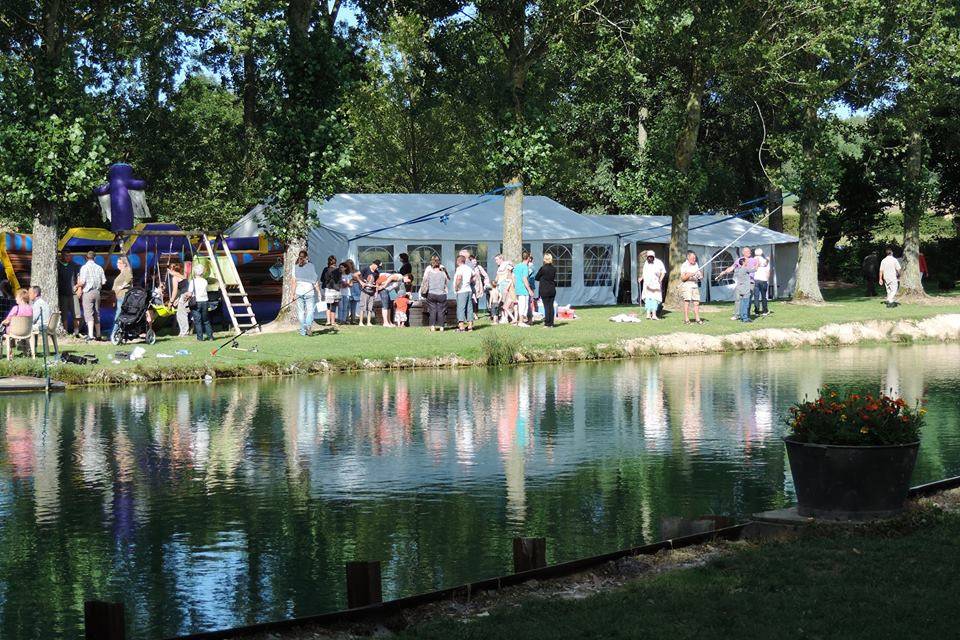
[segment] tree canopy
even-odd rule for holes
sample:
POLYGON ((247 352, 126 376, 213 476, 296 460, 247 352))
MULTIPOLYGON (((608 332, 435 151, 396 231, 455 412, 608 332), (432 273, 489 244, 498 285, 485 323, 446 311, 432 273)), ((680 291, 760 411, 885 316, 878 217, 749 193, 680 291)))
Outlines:
MULTIPOLYGON (((819 299, 818 269, 840 241, 868 244, 853 221, 863 214, 871 225, 889 205, 902 210, 907 289, 922 291, 916 274, 921 221, 933 215, 955 216, 960 208, 960 128, 956 106, 960 97, 960 10, 952 0, 784 0, 691 2, 687 0, 502 0, 467 3, 456 0, 181 0, 82 2, 71 0, 10 0, 0 14, 0 217, 6 228, 49 236, 65 226, 96 221, 97 209, 91 192, 113 161, 128 161, 149 184, 150 209, 158 218, 189 226, 224 227, 254 205, 268 199, 275 233, 290 244, 302 241, 306 201, 339 191, 484 192, 512 180, 583 212, 668 214, 674 216, 676 250, 683 250, 687 212, 738 210, 739 203, 768 193, 796 195, 801 243, 798 296, 819 299)), ((770 225, 783 224, 774 200, 770 225)))

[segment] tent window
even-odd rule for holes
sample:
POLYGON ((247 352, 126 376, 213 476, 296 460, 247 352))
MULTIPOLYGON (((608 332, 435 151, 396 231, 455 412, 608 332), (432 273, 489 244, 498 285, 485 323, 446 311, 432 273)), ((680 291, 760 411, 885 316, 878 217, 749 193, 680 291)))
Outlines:
POLYGON ((392 247, 375 245, 368 246, 358 246, 358 259, 359 263, 358 267, 364 267, 369 265, 373 260, 378 259, 382 261, 381 270, 385 272, 394 272, 394 260, 392 247))
POLYGON ((455 251, 457 255, 464 249, 468 251, 477 258, 478 264, 485 267, 488 259, 488 243, 478 243, 474 244, 455 244, 455 251))
POLYGON ((553 257, 553 263, 556 270, 556 287, 568 287, 572 286, 572 272, 573 268, 572 251, 572 245, 568 244, 544 244, 544 253, 551 253, 553 257))
POLYGON ((593 287, 601 287, 612 286, 612 249, 610 245, 584 245, 584 286, 593 287))
POLYGON ((413 283, 420 283, 422 280, 423 272, 430 263, 433 256, 441 257, 441 253, 442 249, 441 245, 408 245, 407 252, 411 263, 413 283))
MULTIPOLYGON (((733 265, 734 261, 734 256, 730 253, 726 251, 721 251, 713 256, 712 263, 712 273, 718 274, 733 265)), ((733 285, 734 281, 732 272, 724 276, 717 281, 717 286, 733 285)))

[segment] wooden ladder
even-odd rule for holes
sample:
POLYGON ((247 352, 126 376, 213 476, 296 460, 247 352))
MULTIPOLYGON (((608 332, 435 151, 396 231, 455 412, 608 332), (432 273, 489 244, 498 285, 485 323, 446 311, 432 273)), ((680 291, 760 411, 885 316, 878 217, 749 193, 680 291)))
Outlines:
POLYGON ((253 329, 259 332, 261 328, 257 320, 238 272, 237 273, 237 285, 228 285, 220 266, 216 251, 218 246, 222 249, 223 255, 228 258, 230 263, 235 264, 231 253, 223 236, 219 233, 212 242, 207 234, 202 234, 201 238, 205 250, 211 262, 212 268, 221 288, 222 302, 225 306, 235 331, 239 334, 245 331, 253 329))

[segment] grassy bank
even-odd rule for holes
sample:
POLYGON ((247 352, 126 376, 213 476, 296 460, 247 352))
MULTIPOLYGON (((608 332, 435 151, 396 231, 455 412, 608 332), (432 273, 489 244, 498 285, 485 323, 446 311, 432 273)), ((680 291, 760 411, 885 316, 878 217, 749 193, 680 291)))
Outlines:
MULTIPOLYGON (((948 298, 943 305, 904 305, 887 310, 877 298, 864 298, 855 290, 828 291, 828 304, 817 306, 773 303, 773 314, 746 326, 730 319, 732 304, 705 305, 705 325, 683 325, 681 313, 669 313, 662 321, 620 325, 609 321, 609 316, 631 310, 623 307, 600 307, 577 310, 579 319, 563 323, 555 329, 490 326, 484 320, 473 333, 431 333, 425 329, 393 329, 347 326, 335 331, 322 329, 309 339, 292 332, 244 336, 239 345, 245 348, 257 347, 257 352, 224 349, 215 357, 209 352, 219 342, 199 342, 193 338, 160 337, 155 345, 147 346, 144 360, 112 362, 117 350, 130 351, 137 343, 118 348, 108 343, 85 344, 64 342, 62 350, 97 356, 101 362, 97 366, 57 365, 52 368, 52 376, 69 384, 117 384, 133 382, 196 379, 204 377, 264 376, 387 367, 419 367, 479 364, 505 364, 516 361, 607 358, 682 352, 669 343, 705 344, 699 351, 736 350, 798 346, 802 344, 835 344, 828 335, 790 343, 791 333, 784 332, 782 341, 770 332, 759 332, 757 340, 742 340, 743 333, 764 329, 813 332, 833 323, 864 323, 876 320, 909 321, 960 313, 960 296, 948 298), (176 356, 180 349, 190 353, 176 356)), ((42 362, 22 358, 0 363, 0 376, 42 374, 42 362)), ((861 339, 886 340, 881 330, 861 339)))
POLYGON ((453 616, 407 628, 395 637, 415 639, 460 639, 667 638, 941 638, 957 636, 956 621, 948 612, 954 610, 960 575, 954 569, 960 562, 960 514, 922 508, 898 523, 852 532, 826 532, 787 542, 737 546, 700 566, 641 577, 624 587, 583 598, 560 594, 527 597, 475 615, 453 616))

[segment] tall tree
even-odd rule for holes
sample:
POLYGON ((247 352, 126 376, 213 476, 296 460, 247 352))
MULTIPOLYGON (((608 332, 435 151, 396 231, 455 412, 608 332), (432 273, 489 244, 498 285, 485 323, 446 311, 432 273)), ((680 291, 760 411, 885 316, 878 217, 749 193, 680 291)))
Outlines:
POLYGON ((930 136, 935 125, 934 113, 937 106, 957 97, 950 80, 960 67, 960 8, 951 0, 906 0, 892 5, 889 16, 892 31, 895 35, 887 44, 890 73, 884 84, 887 89, 884 106, 874 117, 885 144, 887 169, 884 175, 890 198, 900 203, 903 217, 903 272, 901 276, 901 295, 922 296, 924 292, 919 265, 921 221, 937 198, 938 184, 932 164, 930 136))
MULTIPOLYGON (((0 154, 0 199, 20 212, 20 218, 32 226, 33 240, 31 282, 49 292, 56 291, 56 256, 59 224, 63 210, 89 198, 90 189, 97 180, 107 150, 104 124, 105 99, 92 91, 102 83, 102 75, 117 60, 117 34, 122 32, 119 18, 126 10, 124 2, 77 2, 70 0, 18 0, 0 18, 0 154)), ((53 311, 57 310, 57 295, 48 296, 53 311)))
POLYGON ((272 107, 265 125, 267 142, 265 156, 271 170, 269 190, 273 200, 265 210, 266 221, 277 238, 286 243, 285 272, 282 305, 293 302, 292 277, 296 256, 304 248, 311 215, 310 199, 327 197, 341 179, 348 164, 342 115, 338 110, 341 103, 347 53, 336 32, 336 22, 340 4, 317 3, 312 0, 288 0, 284 8, 286 39, 278 48, 278 75, 281 83, 280 98, 272 107))
POLYGON ((818 278, 818 218, 821 206, 830 200, 840 175, 840 156, 835 133, 837 122, 836 105, 845 100, 858 104, 868 104, 877 96, 876 87, 856 82, 882 57, 884 43, 891 37, 884 29, 884 12, 886 5, 878 0, 772 0, 763 5, 764 15, 774 16, 758 34, 763 46, 763 72, 769 80, 769 86, 781 96, 785 112, 783 117, 795 123, 789 129, 778 132, 771 142, 775 157, 783 162, 787 186, 799 196, 800 235, 795 300, 823 301, 818 278))
POLYGON ((493 158, 508 188, 504 200, 502 253, 510 260, 519 261, 521 252, 522 241, 524 181, 529 179, 532 160, 542 148, 544 129, 541 123, 533 122, 528 118, 527 84, 531 69, 541 61, 565 24, 575 21, 578 15, 576 1, 553 0, 545 2, 533 2, 526 0, 482 0, 475 2, 477 20, 489 33, 500 47, 503 73, 501 103, 491 107, 510 115, 502 127, 493 158))

